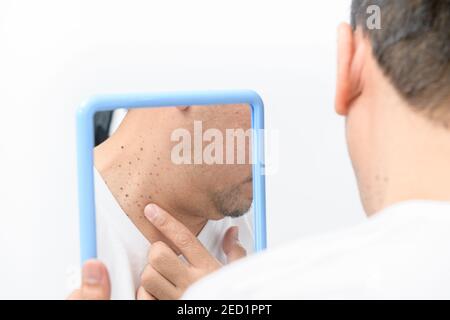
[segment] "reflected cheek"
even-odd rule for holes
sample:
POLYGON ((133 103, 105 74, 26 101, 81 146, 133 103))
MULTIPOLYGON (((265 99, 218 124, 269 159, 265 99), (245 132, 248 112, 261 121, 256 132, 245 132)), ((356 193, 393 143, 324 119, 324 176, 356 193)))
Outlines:
POLYGON ((253 183, 251 182, 247 182, 243 184, 242 189, 242 193, 246 196, 244 197, 250 200, 251 200, 253 196, 253 183))

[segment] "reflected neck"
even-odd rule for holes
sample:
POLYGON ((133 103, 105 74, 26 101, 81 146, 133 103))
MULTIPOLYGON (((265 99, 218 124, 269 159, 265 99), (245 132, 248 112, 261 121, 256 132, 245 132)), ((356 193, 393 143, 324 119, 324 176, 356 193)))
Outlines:
POLYGON ((163 235, 144 217, 144 209, 147 204, 154 203, 165 209, 173 216, 187 227, 193 234, 198 235, 208 220, 198 216, 188 215, 178 211, 171 201, 170 187, 164 179, 165 165, 160 161, 160 157, 155 150, 147 146, 154 146, 155 142, 142 137, 138 140, 123 134, 119 130, 112 136, 94 149, 94 165, 121 208, 143 235, 152 243, 164 239, 163 235))

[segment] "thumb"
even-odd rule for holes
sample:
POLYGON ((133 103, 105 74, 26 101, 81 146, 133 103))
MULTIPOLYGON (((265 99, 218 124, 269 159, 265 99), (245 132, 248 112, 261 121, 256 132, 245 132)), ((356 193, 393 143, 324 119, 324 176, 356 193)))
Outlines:
POLYGON ((224 236, 223 243, 222 247, 224 252, 227 256, 228 263, 230 263, 246 256, 246 251, 239 241, 239 230, 237 226, 233 226, 228 229, 224 236))
POLYGON ((111 292, 110 289, 110 284, 109 275, 107 270, 103 263, 99 261, 95 260, 89 260, 84 264, 82 272, 82 283, 80 293, 81 299, 86 300, 109 300, 111 292))

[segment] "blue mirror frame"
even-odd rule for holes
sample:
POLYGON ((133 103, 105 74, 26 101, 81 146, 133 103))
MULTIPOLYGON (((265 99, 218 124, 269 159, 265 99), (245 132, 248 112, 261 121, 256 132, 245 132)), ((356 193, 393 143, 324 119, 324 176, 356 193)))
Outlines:
POLYGON ((249 104, 251 108, 251 122, 253 131, 252 142, 253 205, 254 251, 258 252, 266 249, 266 206, 264 164, 264 108, 262 99, 256 92, 249 90, 233 90, 231 91, 212 91, 178 92, 131 94, 115 94, 94 96, 81 105, 77 113, 77 155, 78 183, 80 242, 81 263, 97 257, 96 220, 93 166, 94 130, 94 116, 96 112, 113 110, 119 108, 132 109, 136 108, 169 107, 184 105, 249 104))

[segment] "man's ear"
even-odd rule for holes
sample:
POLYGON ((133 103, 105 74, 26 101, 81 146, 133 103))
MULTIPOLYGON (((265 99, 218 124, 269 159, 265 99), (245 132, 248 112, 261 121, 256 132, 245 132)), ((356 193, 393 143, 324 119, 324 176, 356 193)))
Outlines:
POLYGON ((337 114, 345 116, 348 114, 350 103, 360 92, 360 68, 357 67, 361 64, 356 62, 355 35, 350 25, 346 23, 342 23, 338 28, 338 41, 337 56, 338 54, 337 69, 336 94, 335 101, 335 110, 337 114))

